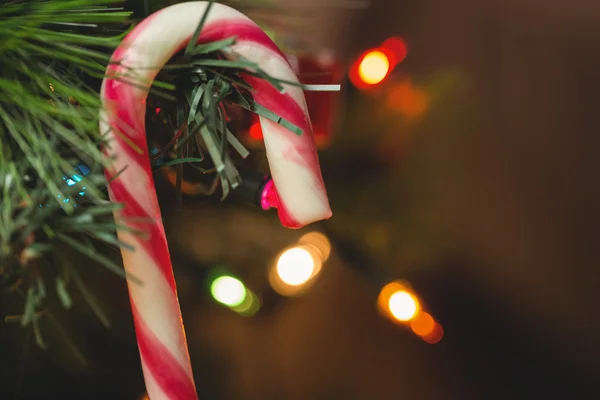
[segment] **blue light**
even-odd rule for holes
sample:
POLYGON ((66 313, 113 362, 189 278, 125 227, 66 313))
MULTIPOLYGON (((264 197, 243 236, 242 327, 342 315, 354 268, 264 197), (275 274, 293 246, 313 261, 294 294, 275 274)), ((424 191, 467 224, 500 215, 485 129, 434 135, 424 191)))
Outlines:
POLYGON ((74 185, 82 180, 83 178, 82 176, 75 174, 70 177, 64 176, 63 177, 69 187, 74 185))
POLYGON ((90 170, 91 169, 87 166, 83 164, 78 164, 76 168, 83 176, 87 176, 89 174, 90 170))
MULTIPOLYGON (((83 164, 78 164, 74 169, 82 175, 76 174, 71 175, 73 176, 63 176, 63 178, 69 187, 76 185, 78 182, 82 181, 83 177, 88 175, 90 171, 90 168, 83 164)), ((83 191, 78 193, 82 196, 85 194, 85 187, 82 188, 83 191)))
MULTIPOLYGON (((165 162, 165 158, 164 155, 161 155, 161 156, 154 160, 154 167, 158 168, 158 167, 162 166, 165 162)), ((159 149, 155 147, 153 147, 150 151, 151 155, 153 155, 153 156, 159 153, 159 149)))
MULTIPOLYGON (((90 168, 83 164, 79 164, 75 167, 76 173, 71 176, 62 176, 63 180, 66 182, 67 186, 71 187, 82 181, 84 176, 87 176, 90 172, 90 168)), ((74 197, 75 202, 74 207, 77 207, 76 201, 80 200, 85 194, 86 187, 83 186, 77 196, 74 197)), ((72 200, 70 198, 66 198, 61 201, 64 203, 68 203, 72 200)), ((57 198, 61 200, 61 195, 58 195, 57 198)), ((40 208, 45 205, 40 204, 40 208)), ((47 203, 45 206, 49 206, 47 203)))

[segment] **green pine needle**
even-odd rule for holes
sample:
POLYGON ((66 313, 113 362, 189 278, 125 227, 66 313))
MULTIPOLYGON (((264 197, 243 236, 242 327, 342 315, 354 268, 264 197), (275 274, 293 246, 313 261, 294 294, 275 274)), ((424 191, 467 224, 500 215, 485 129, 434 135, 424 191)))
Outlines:
MULTIPOLYGON (((104 74, 112 53, 128 30, 130 13, 114 7, 115 0, 17 0, 0 6, 0 126, 0 294, 24 294, 24 310, 19 319, 22 326, 31 326, 39 347, 45 347, 40 320, 45 314, 42 303, 50 295, 55 295, 65 309, 74 305, 68 289, 68 280, 64 275, 42 276, 37 269, 42 263, 46 272, 64 270, 64 259, 57 258, 57 245, 64 243, 114 272, 124 276, 123 268, 97 252, 92 241, 80 238, 93 237, 110 245, 128 247, 116 238, 112 212, 118 205, 107 206, 105 168, 111 162, 100 149, 106 138, 98 132, 98 117, 101 104, 97 87, 104 74), (92 170, 84 177, 77 169, 79 162, 89 166, 92 170), (66 179, 78 175, 82 178, 70 186, 66 184, 66 179)), ((95 299, 88 293, 75 268, 71 267, 69 274, 103 324, 109 325, 95 299)))

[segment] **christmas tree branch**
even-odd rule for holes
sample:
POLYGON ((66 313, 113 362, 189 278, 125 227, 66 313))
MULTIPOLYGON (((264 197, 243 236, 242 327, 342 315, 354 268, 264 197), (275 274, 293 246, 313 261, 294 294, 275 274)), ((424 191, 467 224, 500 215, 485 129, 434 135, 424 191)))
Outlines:
MULTIPOLYGON (((0 55, 2 62, 0 74, 0 191, 2 196, 0 204, 0 293, 24 293, 25 309, 19 320, 23 326, 33 326, 38 345, 44 344, 38 322, 39 311, 48 293, 44 279, 48 272, 59 272, 65 259, 57 258, 57 247, 62 243, 84 254, 122 276, 123 268, 98 253, 92 242, 81 237, 90 236, 118 246, 126 246, 116 239, 112 210, 119 205, 107 203, 104 167, 110 162, 102 152, 103 136, 98 131, 98 116, 101 105, 97 90, 94 86, 103 76, 113 50, 117 47, 127 30, 129 13, 114 7, 115 0, 71 0, 49 1, 30 0, 9 2, 0 6, 0 55)), ((68 308, 72 305, 65 281, 56 274, 54 290, 64 307, 68 308)), ((83 297, 99 311, 93 296, 88 293, 83 297)), ((81 279, 74 279, 77 286, 84 291, 81 279)), ((97 312, 103 322, 108 322, 101 312, 97 312)), ((76 271, 69 276, 79 277, 76 271)))

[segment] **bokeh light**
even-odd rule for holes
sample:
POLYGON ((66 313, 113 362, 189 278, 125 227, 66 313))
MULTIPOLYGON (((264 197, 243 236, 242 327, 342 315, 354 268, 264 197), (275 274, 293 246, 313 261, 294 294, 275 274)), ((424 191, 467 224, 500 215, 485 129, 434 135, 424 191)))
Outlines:
POLYGON ((432 331, 426 335, 421 336, 421 337, 426 343, 431 344, 437 344, 443 339, 444 333, 443 327, 438 323, 436 323, 432 331))
POLYGON ((421 310, 420 302, 409 288, 408 284, 398 281, 393 281, 384 286, 380 292, 377 302, 378 308, 385 316, 393 321, 405 323, 416 317, 421 310))
POLYGON ((281 280, 286 284, 292 286, 298 286, 304 284, 312 277, 316 264, 314 259, 310 252, 305 247, 294 247, 283 252, 280 256, 277 262, 277 272, 281 280))
POLYGON ((426 312, 421 312, 410 322, 410 326, 413 332, 417 335, 423 337, 429 335, 434 332, 435 327, 436 323, 432 316, 426 312))
POLYGON ((252 124, 249 129, 249 135, 251 139, 256 140, 263 140, 263 134, 261 126, 259 121, 257 121, 252 124))
POLYGON ((324 262, 328 259, 331 252, 331 244, 327 236, 319 232, 311 232, 304 235, 300 238, 298 243, 302 245, 311 246, 315 248, 319 253, 323 262, 324 262))
POLYGON ((214 299, 220 303, 229 307, 236 307, 241 305, 247 297, 247 290, 244 284, 239 280, 230 276, 221 276, 214 280, 211 285, 211 293, 214 299))
POLYGON ((381 48, 386 50, 389 52, 388 57, 392 66, 392 68, 403 61, 406 56, 408 52, 407 46, 404 40, 398 37, 390 37, 381 44, 381 48))
POLYGON ((250 317, 256 314, 260 310, 262 303, 259 297, 255 293, 250 290, 246 288, 246 295, 243 302, 239 305, 230 307, 233 311, 245 317, 250 317))
POLYGON ((391 295, 388 301, 389 310, 393 317, 399 321, 404 322, 410 321, 416 316, 419 311, 419 304, 415 297, 407 291, 402 290, 396 292, 391 295))
POLYGON ((408 51, 405 41, 397 37, 390 37, 383 42, 380 46, 369 50, 360 55, 352 65, 349 71, 349 78, 353 85, 359 89, 369 91, 380 87, 382 82, 387 79, 391 72, 406 58, 408 51))
POLYGON ((390 69, 390 62, 386 54, 380 50, 372 50, 365 55, 360 62, 358 69, 358 75, 363 82, 370 85, 374 85, 383 81, 386 77, 390 69))
POLYGON ((320 273, 323 262, 323 257, 321 253, 315 246, 309 245, 304 245, 299 243, 298 245, 288 248, 281 253, 269 271, 269 281, 273 289, 278 293, 285 296, 296 296, 303 293, 310 287, 311 287, 315 277, 320 273))
POLYGON ((407 118, 415 118, 423 116, 428 109, 430 100, 427 92, 414 86, 410 81, 406 80, 394 84, 387 93, 385 101, 388 108, 393 111, 398 113, 407 118))
POLYGON ((405 326, 409 326, 413 333, 429 344, 436 344, 443 338, 444 332, 442 327, 434 318, 431 314, 425 311, 420 301, 408 283, 399 281, 395 281, 389 283, 382 288, 377 301, 378 309, 390 320, 405 326))

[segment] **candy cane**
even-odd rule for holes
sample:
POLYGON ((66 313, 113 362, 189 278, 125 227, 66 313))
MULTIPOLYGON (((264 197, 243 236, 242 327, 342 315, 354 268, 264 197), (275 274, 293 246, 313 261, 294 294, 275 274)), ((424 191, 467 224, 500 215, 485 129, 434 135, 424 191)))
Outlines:
MULTIPOLYGON (((197 398, 166 238, 156 195, 146 140, 145 121, 147 90, 123 82, 113 77, 133 70, 143 82, 152 82, 161 68, 179 51, 187 45, 206 10, 209 2, 190 2, 170 6, 148 17, 127 36, 114 54, 101 90, 103 105, 100 127, 102 132, 110 131, 107 153, 115 158, 106 174, 112 180, 109 189, 111 199, 126 206, 114 215, 118 223, 146 231, 150 238, 146 240, 125 230, 118 230, 119 240, 135 246, 135 251, 122 247, 121 252, 127 274, 131 305, 147 391, 150 398, 186 400, 197 398), (131 277, 139 278, 143 284, 134 283, 131 277), (139 222, 143 217, 151 222, 139 222)), ((296 135, 280 125, 261 117, 260 121, 275 189, 270 197, 274 199, 282 225, 297 228, 331 216, 314 143, 307 109, 302 89, 288 84, 285 93, 280 93, 266 81, 247 75, 246 80, 252 87, 254 100, 302 129, 303 135, 296 135)), ((213 4, 197 43, 211 42, 235 36, 238 40, 225 55, 229 57, 240 55, 256 63, 269 75, 284 80, 298 82, 295 74, 279 49, 257 25, 241 13, 226 6, 213 4)))

